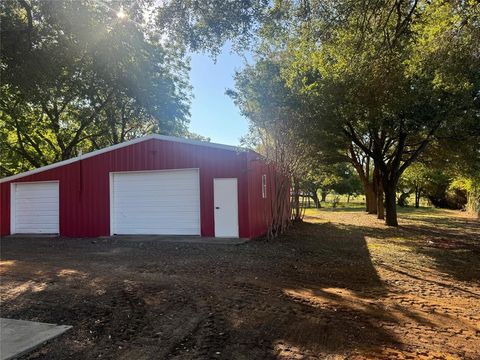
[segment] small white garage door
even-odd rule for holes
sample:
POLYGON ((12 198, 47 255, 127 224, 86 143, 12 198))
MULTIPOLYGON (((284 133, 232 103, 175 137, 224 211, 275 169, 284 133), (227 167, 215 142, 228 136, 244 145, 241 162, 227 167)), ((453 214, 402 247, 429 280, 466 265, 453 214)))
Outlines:
POLYGON ((182 170, 112 173, 111 182, 112 189, 111 214, 111 224, 112 234, 151 234, 174 235, 200 235, 200 203, 199 174, 198 169, 187 169, 182 170))
POLYGON ((15 234, 25 233, 40 234, 44 233, 49 234, 54 234, 59 233, 59 182, 38 182, 36 183, 20 183, 12 184, 11 203, 11 233, 15 234))

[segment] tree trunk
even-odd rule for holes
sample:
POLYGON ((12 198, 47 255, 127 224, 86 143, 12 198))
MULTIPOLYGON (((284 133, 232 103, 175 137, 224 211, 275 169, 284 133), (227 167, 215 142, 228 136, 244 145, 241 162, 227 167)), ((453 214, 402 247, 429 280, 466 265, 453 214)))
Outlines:
POLYGON ((385 219, 386 225, 391 226, 398 226, 397 214, 396 205, 396 194, 395 192, 396 188, 395 183, 384 183, 385 203, 386 216, 385 219))
POLYGON ((417 187, 415 187, 415 208, 419 209, 420 193, 420 189, 417 187))
POLYGON ((293 217, 294 221, 298 221, 301 220, 300 201, 300 191, 299 182, 297 178, 295 178, 294 181, 294 186, 293 197, 294 195, 293 204, 294 215, 293 217))
POLYGON ((383 190, 382 181, 380 173, 376 168, 374 174, 374 179, 376 186, 376 202, 377 218, 383 220, 384 218, 384 209, 383 194, 383 190))
POLYGON ((366 211, 370 214, 376 214, 377 212, 376 195, 375 190, 373 184, 368 182, 364 184, 364 188, 366 200, 366 211))
POLYGON ((350 198, 351 195, 349 194, 347 194, 347 204, 349 204, 350 198))
POLYGON ((467 192, 467 210, 471 213, 475 215, 479 218, 480 218, 480 183, 479 185, 473 184, 472 188, 471 190, 467 192))
POLYGON ((407 205, 406 201, 407 197, 411 194, 409 192, 405 193, 402 192, 399 197, 397 202, 398 206, 402 207, 406 207, 407 205))
POLYGON ((377 191, 377 218, 382 220, 385 218, 384 215, 384 206, 383 191, 377 191))
POLYGON ((321 193, 321 200, 322 202, 326 202, 326 198, 328 194, 328 191, 324 190, 322 190, 321 193))
POLYGON ((319 199, 318 196, 317 192, 315 192, 312 194, 312 198, 314 203, 315 208, 321 208, 321 204, 319 199))
POLYGON ((267 238, 271 239, 284 232, 291 222, 291 217, 292 213, 291 204, 292 201, 290 193, 291 182, 289 178, 284 176, 277 176, 268 177, 271 179, 271 189, 274 189, 272 201, 270 203, 271 214, 265 213, 265 221, 270 222, 267 234, 267 238))

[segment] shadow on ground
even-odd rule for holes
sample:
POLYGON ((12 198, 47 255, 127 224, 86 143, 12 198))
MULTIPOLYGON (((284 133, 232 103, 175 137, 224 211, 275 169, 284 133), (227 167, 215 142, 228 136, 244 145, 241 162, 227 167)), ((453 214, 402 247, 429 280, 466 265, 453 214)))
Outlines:
POLYGON ((120 239, 8 239, 2 241, 3 276, 2 315, 7 317, 74 325, 72 331, 26 358, 117 358, 122 354, 129 357, 192 358, 274 358, 281 352, 323 354, 348 352, 355 348, 396 343, 394 334, 375 323, 378 317, 395 320, 384 314, 380 315, 371 301, 386 296, 387 290, 376 272, 363 236, 355 235, 331 225, 302 224, 287 236, 274 242, 255 241, 242 245, 213 245, 127 241, 120 239))
MULTIPOLYGON (((24 358, 29 359, 97 358, 246 359, 325 357, 331 355, 347 356, 367 351, 380 352, 384 347, 404 348, 394 328, 407 321, 426 327, 435 327, 427 317, 403 304, 384 306, 390 295, 389 285, 380 278, 366 242, 367 236, 386 240, 399 235, 388 229, 370 229, 360 226, 326 223, 318 224, 304 223, 294 228, 286 235, 276 241, 254 241, 238 245, 211 245, 113 239, 2 239, 2 316, 12 318, 74 325, 70 332, 24 358)), ((439 268, 461 277, 461 271, 441 262, 441 256, 433 254, 436 248, 422 248, 421 241, 407 245, 418 251, 431 251, 439 268)), ((405 243, 418 237, 407 225, 399 229, 405 237, 405 243)), ((420 225, 435 231, 435 225, 428 225, 429 219, 420 225)), ((429 236, 424 228, 421 234, 429 236)))
POLYGON ((402 224, 398 229, 390 228, 374 228, 356 225, 345 225, 341 227, 348 231, 361 233, 368 237, 396 242, 409 247, 413 252, 426 256, 434 261, 435 265, 438 270, 447 274, 460 281, 480 282, 480 222, 473 219, 439 219, 435 217, 424 217, 419 220, 415 219, 415 224, 402 224))

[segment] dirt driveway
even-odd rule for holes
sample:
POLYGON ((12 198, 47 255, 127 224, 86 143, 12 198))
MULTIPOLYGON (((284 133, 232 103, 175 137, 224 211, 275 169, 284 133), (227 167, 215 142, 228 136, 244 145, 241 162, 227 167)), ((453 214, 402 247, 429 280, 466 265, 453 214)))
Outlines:
POLYGON ((317 359, 409 358, 428 359, 480 359, 480 223, 453 212, 425 212, 401 214, 401 229, 387 229, 376 219, 357 211, 309 212, 308 222, 293 229, 287 236, 273 242, 256 241, 235 245, 221 245, 143 241, 123 239, 80 239, 10 238, 2 239, 1 256, 1 283, 2 317, 73 325, 74 329, 24 358, 29 359, 164 359, 317 359))

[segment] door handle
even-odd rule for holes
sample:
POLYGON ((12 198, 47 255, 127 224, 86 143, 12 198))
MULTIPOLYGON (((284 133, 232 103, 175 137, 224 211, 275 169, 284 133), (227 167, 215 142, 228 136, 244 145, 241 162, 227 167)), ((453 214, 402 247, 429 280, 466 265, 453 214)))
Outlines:
POLYGON ((215 209, 220 209, 220 207, 216 206, 215 209))

